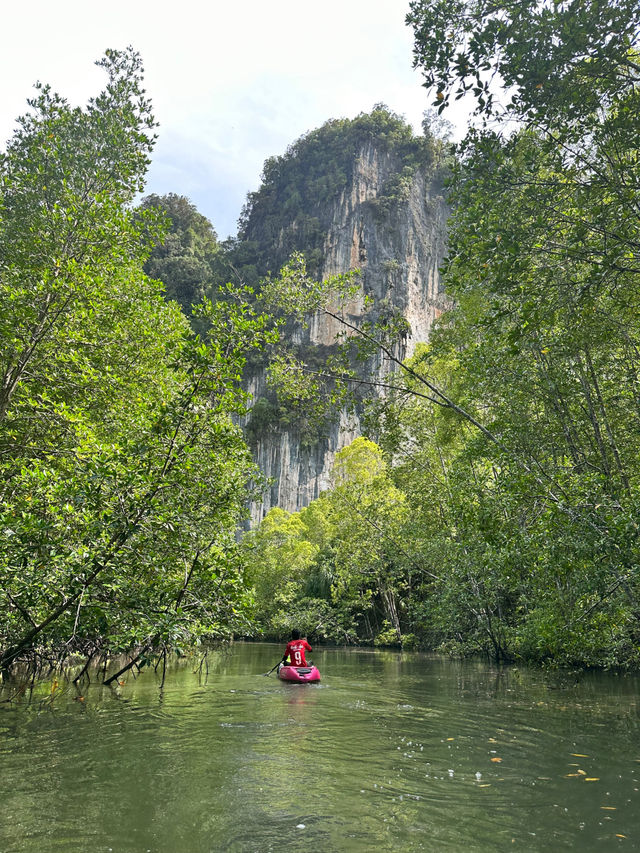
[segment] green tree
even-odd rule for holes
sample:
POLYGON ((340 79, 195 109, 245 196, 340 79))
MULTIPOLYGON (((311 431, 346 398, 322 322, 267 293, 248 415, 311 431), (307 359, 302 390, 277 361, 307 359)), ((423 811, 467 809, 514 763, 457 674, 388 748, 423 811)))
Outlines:
POLYGON ((292 514, 275 507, 266 516, 257 529, 245 535, 244 544, 248 561, 247 581, 254 589, 257 609, 262 623, 272 628, 292 606, 303 583, 303 579, 318 552, 318 546, 308 540, 306 527, 299 513, 292 514))
POLYGON ((583 122, 632 86, 640 69, 632 50, 638 39, 638 9, 633 0, 618 0, 614 3, 592 0, 540 0, 525 4, 513 4, 498 0, 412 0, 406 20, 414 29, 414 66, 423 72, 426 87, 435 94, 434 104, 441 113, 453 99, 469 93, 476 101, 478 114, 496 118, 503 124, 507 118, 516 116, 523 121, 578 137, 582 135, 583 122))
MULTIPOLYGON (((638 187, 637 121, 639 68, 634 51, 638 33, 638 6, 630 3, 539 3, 523 6, 471 0, 467 2, 412 2, 409 20, 416 33, 415 58, 442 109, 451 97, 469 91, 477 98, 478 114, 492 123, 471 131, 462 145, 453 183, 454 216, 444 285, 456 302, 433 346, 432 358, 446 358, 453 367, 448 380, 462 406, 481 421, 495 441, 486 444, 477 437, 464 442, 477 508, 465 535, 492 556, 481 575, 495 592, 497 581, 503 592, 492 602, 512 649, 535 657, 594 662, 634 662, 637 658, 637 565, 636 398, 638 187), (501 80, 506 91, 491 89, 490 78, 501 80), (488 528, 486 507, 493 507, 488 528)), ((434 368, 427 358, 421 371, 434 368)))
POLYGON ((405 615, 412 574, 415 570, 413 557, 402 538, 409 514, 405 496, 392 483, 380 448, 367 439, 359 438, 337 454, 333 474, 333 487, 298 513, 290 514, 278 509, 272 510, 258 527, 246 536, 243 543, 249 567, 247 575, 255 590, 258 621, 267 636, 283 637, 292 627, 299 626, 311 636, 342 642, 353 642, 359 637, 385 644, 410 643, 405 615))
POLYGON ((202 215, 186 197, 172 193, 162 196, 152 194, 143 199, 140 206, 141 210, 159 211, 168 218, 168 227, 162 242, 154 246, 144 265, 145 272, 152 278, 162 281, 165 286, 167 297, 178 302, 186 316, 191 317, 193 306, 201 302, 205 295, 210 295, 217 271, 216 262, 220 249, 215 231, 207 218, 202 215))
POLYGON ((108 73, 108 85, 85 109, 73 108, 43 85, 0 161, 0 325, 2 386, 0 396, 0 526, 4 533, 0 556, 0 669, 7 670, 19 659, 63 661, 74 650, 92 656, 127 650, 139 661, 154 646, 177 648, 203 635, 218 636, 244 626, 242 568, 234 549, 234 531, 246 505, 248 480, 258 476, 240 432, 230 418, 244 412, 244 395, 238 386, 247 352, 269 339, 268 318, 258 318, 247 303, 247 294, 228 292, 220 303, 203 302, 198 314, 207 334, 196 336, 175 304, 165 303, 158 285, 144 275, 145 241, 160 235, 153 212, 141 215, 129 206, 141 186, 153 140, 153 119, 143 92, 140 58, 132 51, 109 52, 100 64, 108 73))
POLYGON ((412 555, 402 537, 408 510, 405 496, 392 482, 380 448, 370 440, 360 437, 337 454, 333 470, 333 488, 329 499, 333 510, 334 522, 333 550, 334 560, 333 596, 336 601, 346 598, 357 603, 357 612, 365 633, 372 637, 377 635, 382 643, 400 643, 403 636, 401 603, 407 591, 412 568, 412 555))

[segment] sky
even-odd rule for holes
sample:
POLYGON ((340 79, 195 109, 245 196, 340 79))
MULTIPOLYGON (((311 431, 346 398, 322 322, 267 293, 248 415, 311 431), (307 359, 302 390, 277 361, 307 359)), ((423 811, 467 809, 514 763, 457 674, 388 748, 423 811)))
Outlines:
MULTIPOLYGON (((258 188, 265 158, 283 153, 293 141, 331 118, 352 117, 382 102, 401 115, 419 132, 421 120, 430 100, 418 71, 412 70, 412 31, 404 23, 409 0, 325 0, 313 3, 303 0, 185 0, 169 3, 162 0, 120 0, 98 3, 93 0, 25 0, 6 4, 2 14, 4 37, 0 60, 0 147, 12 135, 16 117, 25 112, 36 81, 48 83, 73 104, 83 104, 104 87, 104 73, 93 64, 109 48, 133 47, 143 56, 146 89, 152 100, 159 136, 148 176, 146 193, 176 193, 187 196, 212 223, 221 239, 235 234, 237 220, 248 192, 258 188)), ((461 127, 465 118, 447 117, 461 127)))

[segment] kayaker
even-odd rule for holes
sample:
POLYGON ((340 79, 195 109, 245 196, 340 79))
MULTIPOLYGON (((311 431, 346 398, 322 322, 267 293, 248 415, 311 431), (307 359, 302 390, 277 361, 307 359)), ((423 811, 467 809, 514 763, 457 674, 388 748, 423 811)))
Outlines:
POLYGON ((291 633, 291 639, 287 644, 283 659, 285 665, 288 657, 292 666, 303 667, 307 666, 305 655, 305 651, 312 651, 312 647, 309 644, 306 638, 301 638, 300 633, 297 629, 293 629, 291 633))

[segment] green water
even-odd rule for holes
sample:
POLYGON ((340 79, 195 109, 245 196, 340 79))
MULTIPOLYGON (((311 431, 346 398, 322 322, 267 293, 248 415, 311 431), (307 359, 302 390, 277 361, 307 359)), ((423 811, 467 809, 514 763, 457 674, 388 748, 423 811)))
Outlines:
POLYGON ((113 690, 92 685, 81 693, 57 689, 51 702, 50 685, 41 685, 32 697, 0 703, 0 853, 72 853, 169 853, 297 851, 481 851, 640 850, 640 729, 638 711, 639 677, 602 674, 547 676, 536 670, 498 669, 479 662, 458 662, 418 654, 326 649, 312 655, 324 676, 320 685, 289 685, 260 675, 277 661, 281 648, 267 644, 236 644, 231 651, 209 653, 207 673, 184 661, 169 668, 164 688, 151 670, 113 690))

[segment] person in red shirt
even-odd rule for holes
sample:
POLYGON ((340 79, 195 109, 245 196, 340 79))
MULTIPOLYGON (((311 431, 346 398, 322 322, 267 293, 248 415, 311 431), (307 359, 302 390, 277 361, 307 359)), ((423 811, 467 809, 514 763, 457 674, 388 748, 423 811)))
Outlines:
POLYGON ((300 633, 297 629, 293 629, 291 633, 291 639, 287 644, 283 658, 283 662, 287 665, 287 657, 290 661, 290 665, 298 667, 303 667, 307 666, 305 655, 305 651, 312 651, 312 647, 308 643, 306 638, 301 638, 300 633))

